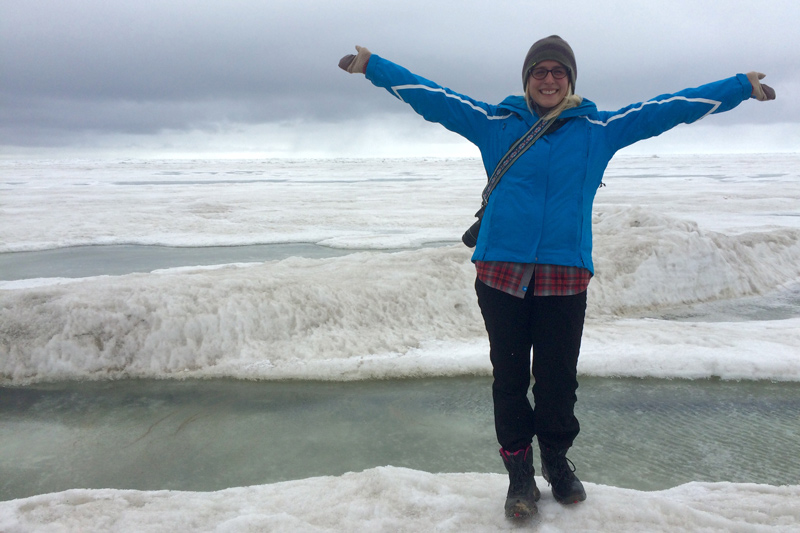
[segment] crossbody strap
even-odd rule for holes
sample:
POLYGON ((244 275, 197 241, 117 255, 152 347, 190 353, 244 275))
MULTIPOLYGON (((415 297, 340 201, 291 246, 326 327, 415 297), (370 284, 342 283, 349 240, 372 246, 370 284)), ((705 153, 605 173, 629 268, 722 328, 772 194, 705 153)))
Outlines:
POLYGON ((529 130, 512 145, 497 165, 485 188, 482 193, 482 207, 486 207, 490 195, 504 174, 518 158, 544 134, 547 129, 554 121, 550 120, 539 119, 529 130))

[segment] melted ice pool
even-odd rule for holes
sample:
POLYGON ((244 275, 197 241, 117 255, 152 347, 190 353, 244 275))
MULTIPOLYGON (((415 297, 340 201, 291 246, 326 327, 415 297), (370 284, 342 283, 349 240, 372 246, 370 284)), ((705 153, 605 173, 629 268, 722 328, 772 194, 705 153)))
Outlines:
MULTIPOLYGON (((503 472, 493 431, 489 377, 371 381, 345 383, 214 380, 191 381, 151 380, 64 383, 0 389, 0 501, 73 488, 169 489, 207 491, 323 475, 335 475, 389 464, 433 472, 503 472)), ((800 465, 791 458, 800 456, 800 383, 791 383, 581 378, 577 411, 583 429, 570 455, 582 480, 643 490, 663 489, 694 480, 790 484, 800 479, 800 465)))

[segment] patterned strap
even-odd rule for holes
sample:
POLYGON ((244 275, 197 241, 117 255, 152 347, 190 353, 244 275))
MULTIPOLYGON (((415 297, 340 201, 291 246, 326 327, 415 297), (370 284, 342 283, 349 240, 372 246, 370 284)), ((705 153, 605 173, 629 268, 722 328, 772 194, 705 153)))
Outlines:
POLYGON ((546 120, 540 119, 537 123, 513 144, 497 165, 485 188, 482 193, 482 208, 487 205, 489 197, 503 175, 520 156, 542 136, 553 120, 546 120))

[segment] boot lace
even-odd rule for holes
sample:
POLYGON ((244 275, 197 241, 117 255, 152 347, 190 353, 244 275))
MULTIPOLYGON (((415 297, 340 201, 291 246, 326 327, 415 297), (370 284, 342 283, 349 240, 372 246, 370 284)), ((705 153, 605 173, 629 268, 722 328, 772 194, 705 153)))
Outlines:
POLYGON ((549 455, 546 459, 548 474, 552 483, 563 479, 573 479, 576 468, 573 462, 567 458, 565 452, 556 452, 549 455))
POLYGON ((558 460, 555 463, 557 472, 556 473, 556 478, 570 478, 574 477, 573 473, 577 470, 574 464, 571 460, 564 456, 560 456, 558 460))

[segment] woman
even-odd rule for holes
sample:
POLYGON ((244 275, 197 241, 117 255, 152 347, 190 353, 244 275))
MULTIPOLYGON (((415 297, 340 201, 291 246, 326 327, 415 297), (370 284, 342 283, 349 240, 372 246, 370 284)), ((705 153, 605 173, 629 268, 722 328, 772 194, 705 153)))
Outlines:
POLYGON ((557 501, 565 505, 585 500, 586 493, 566 455, 580 429, 574 413, 577 386, 577 365, 585 313, 588 283, 593 274, 591 226, 592 204, 606 167, 615 152, 639 140, 655 136, 675 126, 732 109, 746 99, 774 100, 774 90, 758 81, 765 75, 751 72, 623 108, 614 112, 599 111, 592 102, 574 94, 578 66, 569 43, 555 35, 534 42, 523 62, 522 77, 524 96, 510 96, 497 105, 483 103, 444 88, 358 46, 358 54, 343 57, 338 66, 351 73, 364 73, 370 81, 405 102, 426 119, 438 123, 470 140, 479 148, 487 175, 491 176, 512 145, 542 119, 550 121, 544 133, 509 166, 489 196, 472 259, 477 269, 476 292, 490 342, 490 357, 493 368, 493 396, 496 433, 510 481, 505 508, 508 517, 529 517, 536 513, 540 494, 535 484, 532 451, 533 436, 537 436, 543 475, 557 501), (534 406, 526 399, 532 371, 534 406))

